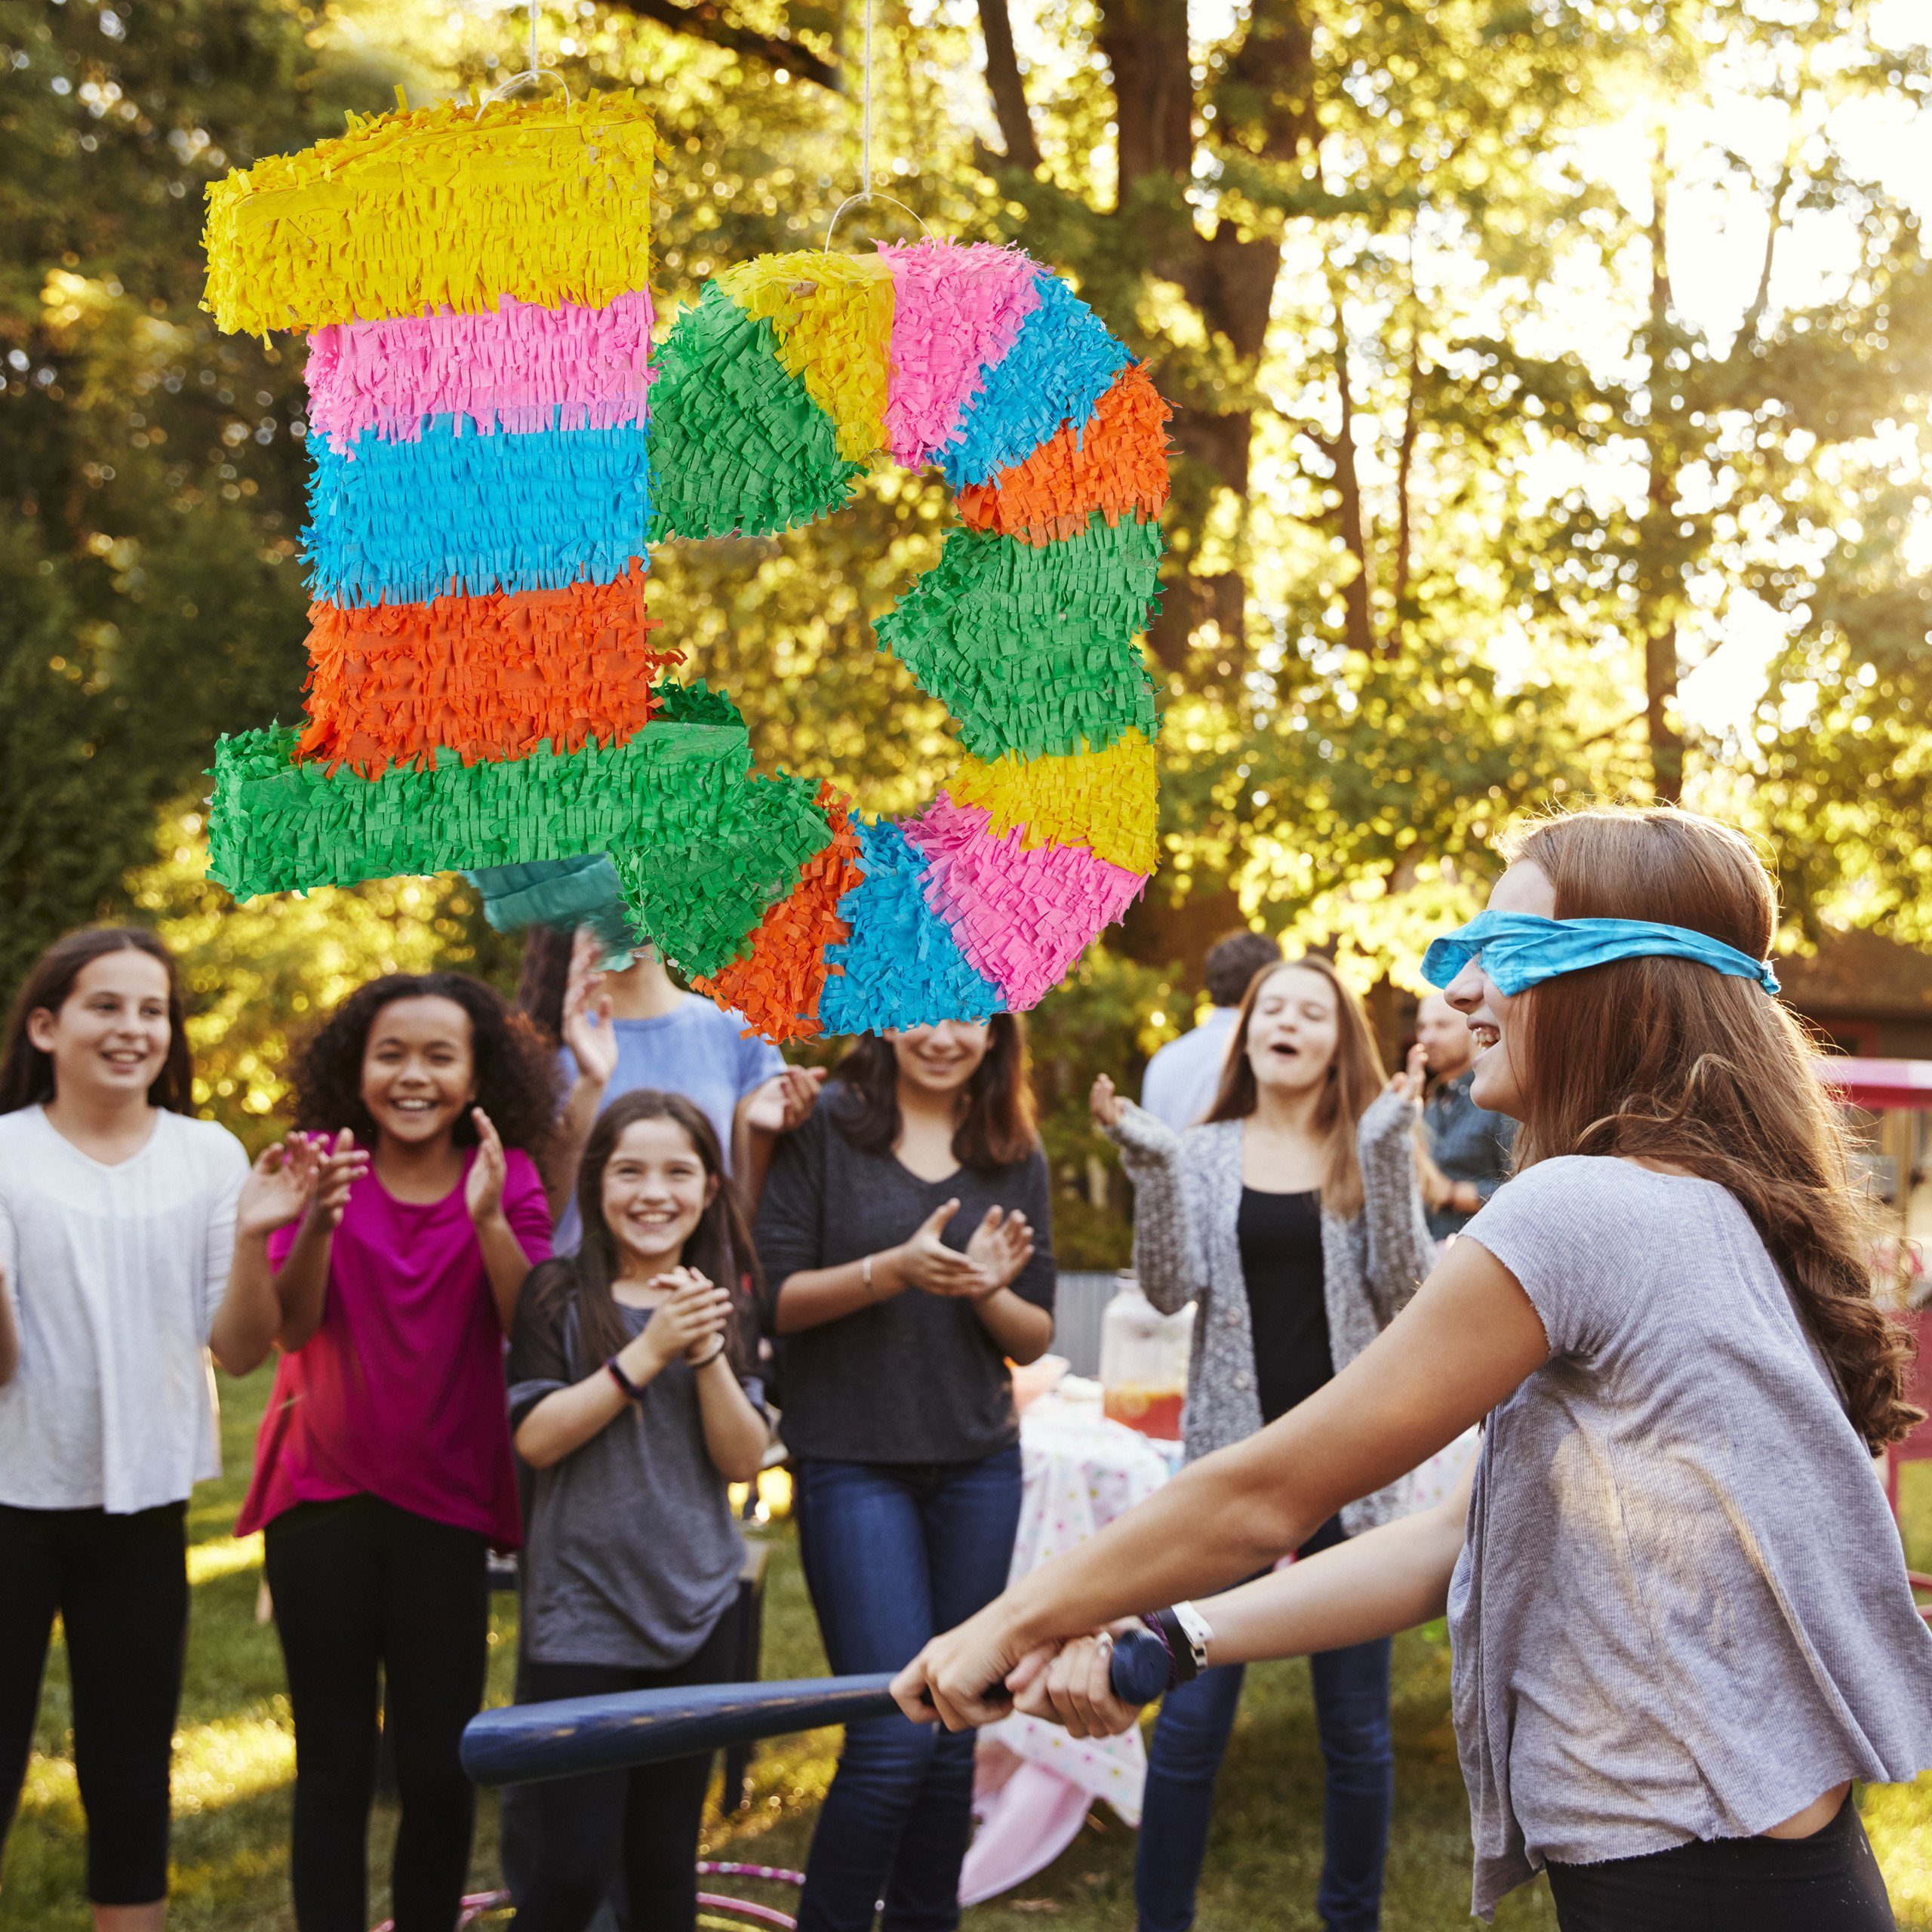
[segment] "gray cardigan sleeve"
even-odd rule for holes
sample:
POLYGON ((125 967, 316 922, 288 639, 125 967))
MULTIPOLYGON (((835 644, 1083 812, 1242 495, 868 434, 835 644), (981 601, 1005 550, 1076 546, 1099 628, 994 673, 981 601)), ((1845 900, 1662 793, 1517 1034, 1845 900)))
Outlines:
POLYGON ((1121 1118, 1116 1128, 1105 1130, 1121 1151, 1123 1165, 1135 1186, 1134 1262, 1136 1277, 1147 1299, 1162 1313, 1174 1313, 1207 1290, 1208 1272, 1203 1235, 1190 1208, 1182 1139, 1161 1120, 1130 1102, 1123 1102, 1121 1118))
POLYGON ((1435 1261, 1435 1247, 1426 1226, 1416 1161, 1414 1132, 1417 1109, 1414 1103, 1386 1091, 1366 1109, 1357 1130, 1358 1156, 1364 1184, 1363 1223, 1366 1240, 1364 1275, 1379 1325, 1386 1326, 1409 1300, 1435 1261))

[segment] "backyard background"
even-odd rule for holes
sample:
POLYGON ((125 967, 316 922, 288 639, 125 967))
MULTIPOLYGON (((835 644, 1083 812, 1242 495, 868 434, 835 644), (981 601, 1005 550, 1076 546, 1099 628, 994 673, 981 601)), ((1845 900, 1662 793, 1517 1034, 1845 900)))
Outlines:
MULTIPOLYGON (((274 1628, 255 1622, 261 1540, 231 1537, 271 1370, 223 1384, 226 1478, 199 1489, 189 1512, 192 1618, 174 1773, 173 1932, 294 1932, 286 1872, 294 1738, 274 1628)), ((1201 1900, 1200 1932, 1316 1932, 1312 1900, 1321 1860, 1321 1762, 1304 1664, 1256 1667, 1223 1771, 1201 1900)), ((1470 1927, 1468 1814, 1448 1712, 1449 1644, 1440 1624, 1398 1639, 1395 1657, 1396 1799, 1384 1921, 1387 1932, 1457 1932, 1470 1927)), ((0 1867, 0 1927, 6 1932, 86 1932, 82 1821, 73 1777, 63 1654, 56 1647, 22 1810, 0 1867)), ((967 1915, 971 1932, 1124 1932, 1131 1925, 1134 1834, 1098 1808, 1072 1848, 1042 1876, 967 1915)), ((706 1855, 798 1869, 835 1758, 836 1731, 768 1744, 753 1762, 754 1804, 726 1821, 707 1814, 706 1855)), ((1932 1774, 1915 1786, 1866 1792, 1862 1807, 1903 1932, 1932 1932, 1932 1774)), ((763 1674, 771 1678, 823 1674, 826 1668, 788 1524, 772 1525, 763 1674)), ((1908 1540, 1917 1567, 1932 1569, 1932 1463, 1906 1469, 1908 1540)), ((508 1702, 515 1641, 514 1598, 499 1594, 494 1622, 490 1701, 508 1702)), ((1554 1931, 1555 1915, 1540 1880, 1498 1911, 1498 1932, 1554 1931)), ((372 1840, 371 1925, 383 1917, 393 1811, 380 1804, 372 1840)), ((473 1875, 477 1890, 495 1886, 495 1797, 483 1795, 473 1875)), ((795 1893, 731 1880, 717 1888, 792 1909, 795 1893)))
MULTIPOLYGON (((1681 799, 1732 814, 1770 839, 1791 908, 1785 946, 1932 935, 1932 647, 1926 420, 1932 405, 1932 288, 1921 226, 1932 198, 1932 17, 1906 0, 876 0, 878 177, 944 235, 1015 241, 1067 273, 1176 405, 1170 552, 1149 651, 1163 703, 1163 866, 1143 901, 1036 1017, 1063 1255, 1076 1266, 1123 1260, 1124 1192, 1081 1101, 1094 1070, 1124 1073, 1190 1019, 1206 944, 1244 919, 1334 950, 1392 1041, 1423 940, 1479 903, 1499 826, 1517 814, 1587 795, 1681 799)), ((522 61, 523 10, 486 0, 0 0, 0 997, 42 945, 72 924, 134 912, 183 949, 195 995, 201 1103, 257 1146, 275 1121, 287 1035, 372 971, 442 961, 507 979, 512 963, 456 881, 402 881, 232 910, 202 878, 201 808, 216 734, 297 715, 303 674, 302 344, 219 337, 200 308, 203 190, 232 167, 340 131, 343 117, 497 79, 522 61)), ((816 245, 857 177, 861 0, 543 0, 540 48, 575 89, 635 85, 653 102, 666 147, 653 207, 660 324, 715 270, 758 252, 816 245)), ((836 780, 871 811, 915 808, 952 755, 944 716, 872 643, 869 620, 934 560, 952 514, 937 478, 884 471, 837 518, 789 537, 666 547, 651 559, 655 635, 741 702, 761 762, 836 780)), ((910 232, 903 215, 848 214, 840 246, 910 232)), ((1932 1017, 1932 973, 1918 972, 1912 1002, 1932 1017)))

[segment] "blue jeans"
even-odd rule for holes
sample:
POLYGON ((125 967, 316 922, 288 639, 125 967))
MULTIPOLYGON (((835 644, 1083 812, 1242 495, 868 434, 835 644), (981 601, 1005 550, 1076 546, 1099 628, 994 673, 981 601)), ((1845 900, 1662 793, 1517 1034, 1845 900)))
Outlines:
MULTIPOLYGON (((1312 1656, 1310 1662, 1318 1732, 1326 1767, 1323 1869, 1315 1902, 1326 1932, 1377 1932, 1393 1795, 1393 1758, 1389 1718, 1392 1642, 1386 1638, 1312 1656)), ((1205 1854, 1216 1779, 1234 1723, 1244 1675, 1242 1666, 1213 1667, 1163 1700, 1154 1731, 1136 1860, 1135 1895, 1139 1932, 1186 1932, 1194 1921, 1196 1892, 1205 1854)), ((1338 1519, 1331 1519, 1302 1547, 1305 1556, 1345 1540, 1338 1519)))
MULTIPOLYGON (((931 1638, 973 1615, 1005 1586, 1022 1503, 1020 1454, 1017 1444, 975 1463, 903 1466, 803 1460, 795 1466, 795 1506, 804 1572, 832 1670, 841 1675, 898 1669, 931 1638)), ((864 1932, 881 1906, 884 1932, 950 1932, 958 1924, 958 1878, 970 1835, 974 1737, 894 1715, 848 1725, 838 1764, 814 1833, 798 1919, 799 1932, 864 1932)))

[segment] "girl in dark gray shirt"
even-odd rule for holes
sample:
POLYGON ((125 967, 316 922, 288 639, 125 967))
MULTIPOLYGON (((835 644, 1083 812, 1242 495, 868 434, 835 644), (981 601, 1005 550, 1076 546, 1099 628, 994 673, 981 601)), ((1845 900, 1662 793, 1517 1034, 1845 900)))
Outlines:
MULTIPOLYGON (((899 1669, 932 1634, 985 1604, 1006 1583, 1019 1517, 1022 1472, 1007 1361, 1030 1361, 1051 1342, 1054 1273, 1048 1244, 1048 1171, 1035 1132, 1020 1021, 1003 1015, 987 1023, 952 1021, 856 1041, 811 1118, 779 1148, 764 1192, 758 1222, 778 1347, 783 1435, 793 1457, 801 1556, 830 1663, 841 1674, 899 1669)), ((851 1725, 814 1835, 800 1912, 801 1932, 861 1932, 884 1898, 887 1922, 940 1929, 957 1923, 958 1874, 971 1824, 972 1740, 935 1734, 896 1715, 851 1725)))
MULTIPOLYGON (((545 1263, 527 1281, 511 1343, 509 1404, 515 1449, 534 1472, 526 1529, 520 1702, 730 1680, 736 1656, 735 1602, 743 1552, 726 1486, 755 1477, 770 1433, 756 1383, 749 1380, 736 1287, 756 1264, 709 1121, 684 1097, 638 1089, 620 1098, 598 1118, 584 1152, 577 1195, 584 1233, 578 1256, 545 1263)), ((579 1932, 589 1923, 622 1862, 632 1932, 690 1932, 695 1922, 697 1844, 709 1755, 664 1764, 552 1781, 531 1787, 522 1827, 531 1863, 518 1876, 518 1932, 579 1932)))
POLYGON ((1086 1734, 1132 1720, 1106 1690, 1104 1621, 1260 1567, 1333 1510, 1485 1421, 1483 1446, 1460 1497, 1251 1585, 1172 1612, 1176 1677, 1198 1666, 1321 1650, 1449 1614, 1457 1734, 1471 1803, 1478 1912, 1543 1869, 1564 1932, 1881 1932, 1894 1921, 1849 1790, 1854 1780, 1907 1781, 1932 1762, 1932 1635, 1918 1616, 1872 1455, 1912 1427, 1904 1341, 1873 1300, 1870 1231, 1834 1118, 1767 959, 1777 923, 1772 881, 1748 841, 1708 819, 1657 809, 1586 811, 1539 825, 1517 846, 1482 917, 1432 947, 1426 966, 1480 1044, 1472 1097, 1521 1121, 1520 1167, 1438 1263, 1407 1309, 1330 1385, 1257 1436, 1195 1464, 1153 1499, 932 1645, 894 1687, 909 1709, 928 1690, 947 1723, 974 1721, 990 1683, 1086 1734))

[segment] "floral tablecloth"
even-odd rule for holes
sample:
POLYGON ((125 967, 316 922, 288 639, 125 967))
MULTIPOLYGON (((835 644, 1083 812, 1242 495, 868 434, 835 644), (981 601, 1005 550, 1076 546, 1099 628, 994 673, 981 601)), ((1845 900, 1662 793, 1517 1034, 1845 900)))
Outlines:
MULTIPOLYGON (((1128 1826, 1138 1826, 1146 1768, 1145 1750, 1137 1728, 1112 1740, 1075 1740, 1055 1726, 1016 1715, 980 1731, 974 1804, 980 1823, 962 1872, 960 1898, 968 1905, 996 1895, 1044 1868, 1072 1841, 1093 1800, 1103 1798, 1128 1826)), ((1178 1463, 1180 1445, 1158 1444, 1103 1415, 1098 1384, 1070 1378, 1030 1404, 1020 1420, 1025 1494, 1011 1575, 1014 1579, 1091 1536, 1158 1489, 1178 1463)))

